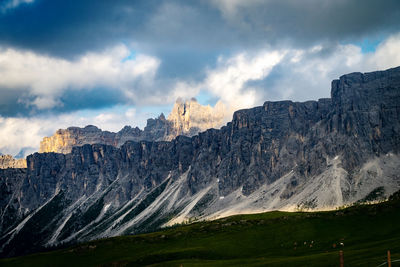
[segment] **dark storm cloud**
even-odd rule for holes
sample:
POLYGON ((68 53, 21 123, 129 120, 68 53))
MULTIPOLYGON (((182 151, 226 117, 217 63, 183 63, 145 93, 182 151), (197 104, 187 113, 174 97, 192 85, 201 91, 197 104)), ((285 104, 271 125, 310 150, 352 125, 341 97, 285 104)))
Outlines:
POLYGON ((124 1, 87 1, 37 0, 33 3, 28 5, 21 5, 2 14, 0 18, 0 41, 2 45, 34 50, 43 53, 59 56, 70 56, 99 48, 105 47, 119 40, 115 40, 115 38, 121 37, 127 33, 124 25, 131 17, 135 18, 135 24, 131 25, 132 28, 140 27, 140 12, 133 12, 130 16, 126 16, 123 11, 117 11, 124 8, 124 1))
POLYGON ((341 0, 337 1, 311 0, 297 1, 286 0, 282 1, 265 1, 265 4, 260 3, 240 5, 234 14, 235 16, 230 18, 231 22, 238 27, 241 27, 243 31, 247 30, 255 36, 263 36, 260 38, 270 41, 275 41, 279 42, 285 39, 295 45, 303 43, 308 44, 312 42, 324 40, 335 41, 341 41, 352 38, 361 38, 372 33, 376 34, 382 31, 388 32, 400 30, 398 20, 400 13, 400 2, 396 0, 379 1, 375 0, 341 0))
POLYGON ((214 46, 220 40, 219 33, 206 41, 201 39, 206 35, 210 36, 217 33, 213 25, 222 25, 223 21, 217 16, 219 12, 214 9, 210 9, 216 21, 206 17, 211 15, 200 6, 194 7, 178 3, 164 3, 160 1, 96 1, 92 0, 82 1, 37 0, 29 5, 22 5, 15 9, 8 11, 0 15, 0 45, 16 47, 34 50, 42 53, 65 57, 71 57, 85 52, 103 48, 121 42, 127 43, 134 42, 144 51, 155 52, 156 48, 173 51, 181 49, 189 44, 206 49, 211 46, 203 44, 211 42, 214 38, 214 46))
POLYGON ((262 45, 284 41, 296 41, 296 44, 313 42, 323 39, 339 41, 351 37, 359 37, 372 32, 399 30, 400 2, 396 0, 379 1, 375 0, 326 1, 316 0, 294 1, 290 0, 276 1, 245 1, 234 8, 233 2, 212 0, 208 1, 128 1, 119 0, 113 1, 89 0, 85 1, 37 0, 31 4, 21 5, 0 14, 0 41, 2 45, 25 48, 60 56, 70 56, 87 51, 105 47, 123 41, 136 43, 142 50, 177 50, 188 47, 213 53, 217 50, 262 45))

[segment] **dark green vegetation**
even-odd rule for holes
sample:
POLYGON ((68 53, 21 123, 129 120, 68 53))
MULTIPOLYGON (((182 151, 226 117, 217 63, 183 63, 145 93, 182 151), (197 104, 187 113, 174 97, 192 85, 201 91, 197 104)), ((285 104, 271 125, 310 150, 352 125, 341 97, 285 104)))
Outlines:
MULTIPOLYGON (((240 215, 209 222, 203 222, 169 228, 160 232, 131 236, 126 236, 95 241, 56 251, 1 260, 0 266, 94 266, 105 265, 122 266, 126 265, 139 266, 143 265, 164 266, 266 266, 339 266, 339 249, 344 251, 345 266, 376 266, 385 262, 387 250, 391 250, 393 260, 400 259, 400 193, 396 193, 388 202, 372 205, 359 205, 336 211, 308 213, 304 212, 289 213, 285 212, 272 212, 250 215, 240 215)), ((400 263, 392 263, 393 267, 400 263)))
POLYGON ((385 191, 383 186, 381 186, 376 188, 372 191, 365 197, 357 202, 358 203, 363 203, 371 201, 382 200, 384 199, 384 191, 385 191))

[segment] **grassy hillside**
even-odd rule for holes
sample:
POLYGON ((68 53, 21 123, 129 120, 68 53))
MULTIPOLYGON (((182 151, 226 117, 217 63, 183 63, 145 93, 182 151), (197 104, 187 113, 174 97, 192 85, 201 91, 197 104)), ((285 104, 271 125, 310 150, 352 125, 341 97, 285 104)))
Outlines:
MULTIPOLYGON (((360 205, 337 211, 309 213, 303 212, 294 213, 280 212, 271 212, 260 214, 234 216, 210 222, 204 222, 181 226, 154 233, 113 238, 90 242, 66 249, 16 258, 0 260, 0 266, 126 266, 139 266, 143 265, 160 266, 313 266, 339 266, 339 249, 344 251, 345 266, 377 266, 385 261, 388 248, 392 253, 392 260, 400 259, 400 203, 398 195, 390 201, 374 205, 360 205)), ((399 262, 391 266, 400 266, 399 262)))

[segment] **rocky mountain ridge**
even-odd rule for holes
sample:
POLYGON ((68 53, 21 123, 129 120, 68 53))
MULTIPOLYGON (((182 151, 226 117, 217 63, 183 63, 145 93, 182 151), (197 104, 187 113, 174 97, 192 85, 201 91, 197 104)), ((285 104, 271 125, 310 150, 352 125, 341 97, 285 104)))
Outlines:
POLYGON ((54 152, 67 154, 71 152, 72 147, 87 144, 105 144, 120 147, 127 141, 170 141, 180 135, 191 136, 195 135, 201 131, 204 131, 210 128, 218 128, 222 126, 226 112, 224 105, 219 101, 215 107, 207 106, 203 106, 194 99, 186 101, 178 99, 174 105, 172 110, 167 119, 162 113, 158 118, 152 119, 148 119, 146 127, 142 130, 137 127, 126 126, 117 133, 107 131, 103 131, 95 126, 89 125, 83 128, 75 127, 70 127, 66 129, 59 129, 53 136, 43 138, 40 144, 39 153, 54 152))
POLYGON ((16 159, 10 155, 0 155, 0 169, 15 168, 25 168, 27 167, 25 159, 16 159))
POLYGON ((400 67, 392 69, 369 73, 352 73, 332 82, 331 98, 316 101, 298 102, 287 101, 267 102, 262 106, 235 112, 232 121, 220 129, 210 129, 190 137, 180 136, 170 141, 129 141, 118 147, 101 144, 86 145, 73 147, 70 153, 36 153, 27 157, 27 169, 14 169, 0 170, 0 186, 2 193, 0 212, 0 246, 3 255, 14 255, 31 251, 38 247, 148 231, 188 220, 212 219, 239 213, 249 213, 273 210, 316 210, 331 209, 359 201, 383 199, 400 188, 400 67))

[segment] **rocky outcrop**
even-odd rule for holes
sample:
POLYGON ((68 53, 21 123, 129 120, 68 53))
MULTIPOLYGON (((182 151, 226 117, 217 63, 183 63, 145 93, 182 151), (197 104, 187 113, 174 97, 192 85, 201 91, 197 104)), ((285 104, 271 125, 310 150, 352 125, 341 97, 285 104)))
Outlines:
POLYGON ((21 215, 18 211, 21 207, 20 203, 16 200, 21 197, 22 191, 22 184, 26 178, 27 170, 26 168, 7 168, 5 169, 0 169, 0 230, 1 236, 8 228, 8 226, 13 225, 21 219, 21 215))
POLYGON ((106 144, 114 146, 120 146, 123 141, 130 140, 140 140, 142 132, 139 128, 132 128, 128 126, 124 127, 120 132, 116 133, 107 131, 103 131, 95 126, 89 125, 83 128, 75 127, 70 127, 66 129, 59 129, 53 136, 44 138, 40 145, 39 153, 54 152, 66 154, 71 152, 73 146, 81 146, 85 144, 94 144, 98 143, 102 144, 106 144))
POLYGON ((148 119, 146 127, 142 131, 138 127, 134 128, 126 125, 122 130, 116 133, 107 131, 103 131, 95 126, 90 125, 83 128, 75 127, 70 127, 66 129, 59 129, 52 137, 46 137, 41 141, 39 152, 43 153, 47 152, 70 153, 73 146, 81 146, 85 144, 105 144, 119 147, 127 141, 169 141, 180 135, 191 136, 210 128, 218 128, 222 126, 226 113, 224 105, 219 101, 215 107, 207 106, 203 106, 194 99, 184 102, 178 98, 167 120, 163 113, 157 119, 148 119))
POLYGON ((206 106, 202 106, 194 99, 184 102, 178 99, 175 104, 171 112, 168 117, 168 121, 172 123, 172 134, 165 140, 171 140, 179 135, 193 136, 202 131, 213 128, 220 128, 223 124, 226 113, 225 107, 221 102, 217 102, 216 107, 206 106))
POLYGON ((16 159, 14 158, 10 155, 0 155, 0 169, 15 168, 25 168, 27 167, 25 159, 16 159))
MULTIPOLYGON (((365 199, 374 199, 378 190, 380 198, 385 198, 400 188, 400 67, 386 71, 362 74, 356 73, 345 75, 332 82, 332 98, 301 103, 289 101, 267 102, 262 106, 235 112, 232 121, 220 129, 209 129, 191 137, 180 136, 170 141, 128 141, 119 147, 102 144, 74 146, 69 154, 51 153, 36 153, 27 157, 27 169, 17 174, 13 168, 0 173, 3 192, 16 192, 1 203, 13 203, 2 207, 0 244, 3 255, 13 255, 26 252, 38 247, 148 231, 190 219, 211 219, 234 214, 275 210, 331 209, 365 199)), ((169 123, 164 117, 149 122, 147 132, 157 137, 171 132, 158 131, 160 123, 169 123)), ((186 116, 187 107, 177 109, 182 116, 186 116)), ((178 120, 185 123, 185 117, 178 120)))

